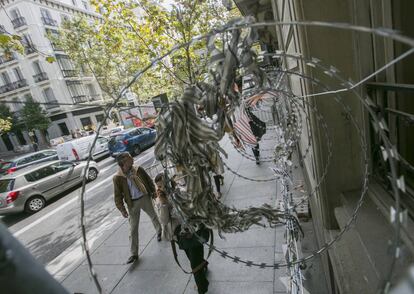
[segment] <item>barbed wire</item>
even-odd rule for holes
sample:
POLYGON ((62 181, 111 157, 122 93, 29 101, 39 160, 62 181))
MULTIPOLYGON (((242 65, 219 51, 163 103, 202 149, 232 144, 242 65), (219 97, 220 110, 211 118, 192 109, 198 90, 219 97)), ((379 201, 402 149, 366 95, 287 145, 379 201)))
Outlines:
MULTIPOLYGON (((136 73, 127 85, 119 92, 118 101, 127 89, 148 69, 155 65, 158 61, 164 58, 173 52, 184 46, 190 46, 199 41, 219 33, 240 29, 274 25, 281 26, 285 25, 306 26, 315 26, 351 30, 383 36, 410 46, 414 48, 414 40, 400 35, 392 31, 381 29, 375 29, 345 24, 318 22, 262 22, 258 23, 243 23, 221 28, 202 36, 197 36, 187 43, 178 45, 165 54, 155 59, 146 67, 142 70, 136 73)), ((375 113, 371 108, 371 102, 369 98, 358 97, 373 119, 383 143, 385 152, 384 161, 388 161, 391 171, 391 183, 395 200, 395 207, 396 215, 399 216, 400 210, 400 200, 399 189, 404 190, 401 182, 397 184, 398 177, 395 162, 399 160, 393 151, 393 146, 386 136, 384 123, 378 119, 375 113)), ((348 230, 355 219, 367 190, 367 177, 365 177, 363 183, 363 188, 360 199, 353 214, 341 232, 333 239, 307 257, 283 264, 276 264, 268 265, 265 263, 258 263, 242 260, 236 256, 230 256, 227 252, 214 248, 212 248, 223 257, 232 259, 235 263, 242 263, 249 267, 256 266, 263 268, 269 267, 276 268, 283 266, 298 264, 308 261, 313 257, 320 254, 332 246, 348 230)), ((390 275, 385 285, 384 289, 389 288, 392 273, 394 269, 395 259, 399 257, 400 231, 400 221, 398 216, 393 222, 395 231, 395 237, 393 241, 395 255, 394 261, 390 270, 390 275)), ((88 266, 93 277, 99 293, 101 291, 87 249, 87 241, 85 233, 82 240, 88 259, 88 266)), ((81 219, 83 222, 83 201, 86 175, 84 175, 82 192, 80 197, 81 201, 81 219)), ((367 174, 368 171, 368 159, 364 156, 365 162, 364 169, 367 174)), ((356 86, 352 88, 352 86, 346 90, 356 95, 358 94, 355 90, 356 86)), ((92 150, 96 142, 96 137, 92 146, 92 150)), ((88 165, 92 155, 89 154, 88 165)), ((84 221, 81 225, 84 232, 84 221)), ((102 125, 100 125, 97 134, 98 135, 102 125)), ((105 120, 109 114, 107 111, 105 120)), ((412 53, 413 48, 407 55, 412 53)), ((380 73, 377 70, 376 74, 380 73)))

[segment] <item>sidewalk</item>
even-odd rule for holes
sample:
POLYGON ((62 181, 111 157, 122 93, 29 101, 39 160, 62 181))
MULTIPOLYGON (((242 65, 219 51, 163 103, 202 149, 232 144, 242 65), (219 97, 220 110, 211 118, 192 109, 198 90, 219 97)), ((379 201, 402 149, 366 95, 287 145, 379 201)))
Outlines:
MULTIPOLYGON (((92 254, 92 260, 104 293, 153 293, 190 294, 197 293, 193 277, 183 273, 174 260, 169 242, 157 242, 154 229, 146 214, 142 213, 139 230, 140 254, 139 262, 133 265, 124 265, 129 255, 128 226, 127 220, 122 218, 116 209, 106 217, 98 230, 88 232, 89 244, 92 254)), ((210 282, 209 293, 234 293, 241 294, 256 293, 260 294, 277 293, 286 293, 288 280, 285 268, 279 269, 251 267, 236 263, 213 252, 209 260, 209 271, 208 278, 210 282)), ((284 261, 282 246, 284 239, 285 226, 274 228, 255 227, 243 233, 225 234, 225 240, 221 239, 215 233, 215 245, 232 255, 239 256, 241 259, 270 264, 284 261)), ((223 197, 222 202, 241 209, 250 206, 259 206, 266 203, 276 206, 278 202, 277 192, 279 187, 276 181, 259 183, 245 180, 226 171, 222 188, 223 197)), ((48 270, 71 293, 97 293, 89 274, 79 241, 46 266, 48 270)), ((230 154, 226 162, 230 167, 245 176, 258 179, 270 178, 273 174, 269 168, 272 163, 263 163, 259 166, 237 153, 228 141, 224 140, 223 148, 230 154)), ((304 272, 306 293, 328 293, 322 270, 319 264, 319 258, 314 258, 304 272)), ((312 220, 301 222, 305 235, 302 245, 303 255, 306 256, 316 249, 313 234, 312 220)), ((178 250, 179 259, 184 268, 191 268, 183 252, 178 250)), ((302 182, 300 169, 294 173, 295 182, 302 182)), ((271 140, 263 140, 262 148, 271 148, 271 140)), ((262 156, 270 156, 270 151, 262 153, 262 156)))

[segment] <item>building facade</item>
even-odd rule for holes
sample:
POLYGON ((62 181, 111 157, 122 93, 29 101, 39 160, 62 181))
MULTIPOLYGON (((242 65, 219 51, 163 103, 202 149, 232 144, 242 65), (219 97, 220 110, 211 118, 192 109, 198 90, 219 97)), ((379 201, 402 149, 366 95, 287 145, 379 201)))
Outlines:
MULTIPOLYGON (((99 106, 103 101, 102 93, 95 79, 85 71, 79 74, 66 54, 53 42, 47 37, 51 35, 58 36, 58 27, 62 21, 76 15, 82 15, 92 19, 99 18, 99 14, 95 13, 90 7, 89 0, 2 0, 0 12, 0 31, 21 36, 25 51, 24 55, 15 53, 7 59, 4 55, 0 57, 0 100, 16 101, 16 103, 8 104, 13 112, 18 113, 27 97, 32 97, 36 102, 43 103, 42 107, 46 110, 51 121, 47 134, 50 139, 65 135, 69 135, 71 130, 80 129, 96 125, 104 119, 103 110, 99 106), (46 56, 55 56, 56 61, 51 63, 46 61, 46 56), (96 106, 83 106, 78 104, 88 102, 96 106)), ((0 152, 14 150, 20 145, 30 144, 31 139, 25 130, 17 134, 11 133, 1 135, 0 143, 0 152)), ((35 130, 36 137, 41 141, 43 137, 35 130)), ((45 144, 49 142, 39 142, 45 144)))
MULTIPOLYGON (((287 24, 269 26, 262 29, 260 36, 261 47, 273 48, 273 52, 278 52, 278 60, 287 78, 289 90, 294 96, 303 98, 305 114, 308 118, 298 148, 302 155, 311 147, 303 163, 303 168, 309 189, 316 192, 309 199, 316 237, 321 248, 346 228, 346 233, 321 257, 327 286, 330 293, 382 293, 381 289, 395 286, 413 262, 414 250, 414 147, 414 99, 414 57, 410 55, 375 75, 371 75, 408 50, 409 47, 378 34, 363 33, 348 29, 339 29, 316 26, 287 24), (390 154, 397 154, 401 156, 396 168, 401 182, 400 217, 402 223, 399 234, 401 242, 397 251, 393 247, 395 239, 395 197, 390 184, 391 172, 389 164, 384 162, 382 145, 372 117, 358 96, 372 100, 371 107, 380 118, 388 139, 396 147, 390 154), (348 87, 364 80, 354 91, 348 91, 338 94, 346 106, 336 102, 337 95, 312 96, 312 94, 348 87), (359 205, 356 221, 348 229, 348 223, 359 205), (332 146, 327 145, 326 133, 330 134, 332 146), (340 83, 333 78, 339 75, 346 78, 340 83), (320 116, 328 126, 327 130, 322 127, 320 116), (360 203, 360 196, 366 190, 364 201, 360 203)), ((295 0, 234 0, 243 15, 252 15, 259 21, 301 22, 318 21, 375 28, 382 28, 383 32, 398 31, 407 36, 414 38, 414 20, 410 15, 414 8, 414 2, 409 0, 390 1, 346 0, 321 0, 317 1, 295 0)))

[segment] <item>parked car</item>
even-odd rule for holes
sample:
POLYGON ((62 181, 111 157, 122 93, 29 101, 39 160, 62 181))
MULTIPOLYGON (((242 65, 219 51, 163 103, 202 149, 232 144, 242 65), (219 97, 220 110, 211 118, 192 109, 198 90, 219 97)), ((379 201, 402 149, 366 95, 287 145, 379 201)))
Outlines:
MULTIPOLYGON (((85 160, 88 158, 90 149, 95 138, 95 136, 93 135, 76 139, 66 142, 57 145, 57 154, 59 159, 61 160, 76 161, 85 160)), ((99 136, 95 145, 92 155, 92 159, 94 160, 109 154, 108 145, 108 138, 103 137, 99 136)))
MULTIPOLYGON (((29 213, 34 213, 42 209, 45 205, 46 201, 57 195, 82 182, 84 173, 86 166, 86 162, 75 163, 67 161, 52 161, 31 166, 20 170, 12 174, 4 176, 0 180, 0 215, 25 211, 29 213)), ((96 179, 99 171, 96 162, 91 161, 88 170, 87 177, 90 182, 96 179)))
POLYGON ((53 149, 47 149, 40 151, 31 153, 17 157, 11 160, 2 162, 0 166, 0 174, 2 175, 6 174, 10 174, 22 168, 35 164, 48 161, 57 160, 58 158, 57 151, 53 149))
POLYGON ((156 131, 152 129, 148 128, 134 128, 122 132, 115 135, 111 137, 108 144, 109 152, 112 157, 116 157, 119 153, 124 152, 128 152, 134 155, 138 155, 142 150, 151 146, 155 143, 156 137, 156 131))

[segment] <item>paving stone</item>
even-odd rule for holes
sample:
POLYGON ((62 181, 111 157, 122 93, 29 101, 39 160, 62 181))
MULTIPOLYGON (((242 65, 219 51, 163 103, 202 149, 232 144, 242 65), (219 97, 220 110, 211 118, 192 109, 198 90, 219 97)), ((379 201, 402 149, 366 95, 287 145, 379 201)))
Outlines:
MULTIPOLYGON (((129 223, 125 223, 108 238, 104 243, 109 246, 129 246, 129 223)), ((139 246, 146 246, 155 235, 155 229, 150 221, 145 223, 140 223, 139 228, 139 246)))
POLYGON ((188 282, 189 275, 177 270, 173 271, 152 271, 140 270, 139 264, 133 271, 128 271, 121 281, 112 293, 115 294, 136 293, 155 294, 172 294, 183 293, 188 282))
MULTIPOLYGON (((273 282, 220 282, 214 281, 209 283, 209 288, 208 293, 211 294, 233 293, 242 294, 273 294, 273 282)), ((184 294, 197 294, 196 286, 193 277, 189 283, 184 294)))
MULTIPOLYGON (((130 246, 102 246, 94 251, 91 258, 93 264, 102 265, 124 265, 130 255, 130 246)), ((139 254, 143 254, 142 253, 145 247, 141 245, 139 249, 139 254)), ((85 260, 82 264, 88 264, 85 260)))
MULTIPOLYGON (((62 285, 71 293, 86 293, 91 294, 98 293, 95 287, 94 283, 90 277, 88 267, 85 265, 81 265, 67 278, 63 281, 62 285)), ((114 288, 125 273, 128 269, 128 266, 124 265, 95 265, 94 268, 96 272, 103 291, 103 293, 109 293, 114 288)))

